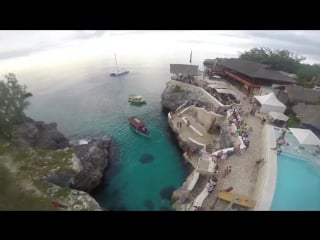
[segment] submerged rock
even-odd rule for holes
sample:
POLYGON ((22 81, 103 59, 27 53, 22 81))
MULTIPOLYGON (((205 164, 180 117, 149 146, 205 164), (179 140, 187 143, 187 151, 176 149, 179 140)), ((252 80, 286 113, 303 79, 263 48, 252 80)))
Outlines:
POLYGON ((162 189, 161 188, 160 194, 161 198, 167 200, 171 201, 172 194, 175 190, 177 188, 173 186, 170 186, 166 187, 162 189))
POLYGON ((150 163, 154 161, 154 156, 150 154, 147 153, 143 154, 140 158, 140 162, 143 164, 150 163))
POLYGON ((154 204, 152 200, 145 200, 144 202, 144 206, 149 210, 154 210, 154 204))
POLYGON ((163 211, 173 211, 173 209, 172 208, 163 206, 164 207, 162 207, 158 210, 163 211))

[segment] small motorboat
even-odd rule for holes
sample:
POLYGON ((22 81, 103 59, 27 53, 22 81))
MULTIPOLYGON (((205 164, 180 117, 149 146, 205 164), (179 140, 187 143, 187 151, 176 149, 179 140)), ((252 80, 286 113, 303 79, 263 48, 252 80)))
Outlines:
POLYGON ((145 126, 144 122, 136 117, 137 116, 133 116, 129 118, 128 117, 128 122, 130 127, 137 133, 141 135, 146 137, 150 137, 150 133, 148 129, 145 126))
POLYGON ((128 99, 128 102, 135 104, 146 104, 146 100, 144 100, 141 96, 137 95, 130 95, 128 99))

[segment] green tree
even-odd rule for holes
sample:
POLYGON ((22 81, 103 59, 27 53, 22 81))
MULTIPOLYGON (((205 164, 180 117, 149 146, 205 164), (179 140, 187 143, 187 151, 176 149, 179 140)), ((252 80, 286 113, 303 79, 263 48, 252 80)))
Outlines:
POLYGON ((11 134, 13 125, 22 119, 24 115, 24 111, 29 104, 29 103, 26 99, 32 95, 26 92, 26 86, 19 84, 14 73, 10 73, 5 76, 5 80, 0 80, 0 135, 1 135, 9 139, 11 138, 11 134))
POLYGON ((301 62, 305 60, 307 58, 303 57, 299 57, 295 54, 287 50, 283 50, 275 49, 277 50, 272 50, 268 48, 254 48, 250 50, 240 54, 239 58, 246 60, 258 62, 260 63, 269 65, 272 69, 276 70, 280 70, 292 73, 296 73, 299 66, 300 66, 301 62))
POLYGON ((304 57, 300 57, 293 53, 287 50, 283 50, 275 49, 277 50, 272 50, 268 48, 255 48, 244 52, 240 54, 239 58, 245 60, 252 61, 264 64, 269 65, 271 69, 278 70, 287 71, 285 72, 293 73, 297 75, 299 84, 305 87, 312 87, 312 79, 320 74, 320 64, 312 64, 307 64, 301 62, 307 59, 304 57))

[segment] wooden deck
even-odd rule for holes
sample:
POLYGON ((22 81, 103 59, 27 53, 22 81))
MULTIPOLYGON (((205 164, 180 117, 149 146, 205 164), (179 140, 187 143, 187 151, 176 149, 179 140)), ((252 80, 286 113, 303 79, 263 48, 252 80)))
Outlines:
POLYGON ((256 201, 248 199, 244 197, 237 194, 232 193, 228 192, 221 191, 220 193, 219 191, 218 198, 229 202, 234 201, 234 204, 236 204, 249 208, 254 208, 256 203, 256 201), (235 200, 236 197, 240 198, 237 200, 235 200))

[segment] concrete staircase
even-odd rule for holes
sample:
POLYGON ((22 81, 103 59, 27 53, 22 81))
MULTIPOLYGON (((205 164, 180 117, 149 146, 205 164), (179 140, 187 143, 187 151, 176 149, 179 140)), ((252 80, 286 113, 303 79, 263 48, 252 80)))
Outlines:
POLYGON ((213 152, 213 144, 207 144, 206 147, 206 152, 211 153, 213 152))

